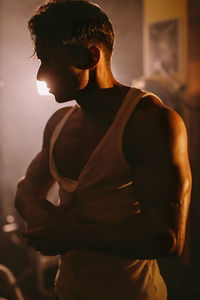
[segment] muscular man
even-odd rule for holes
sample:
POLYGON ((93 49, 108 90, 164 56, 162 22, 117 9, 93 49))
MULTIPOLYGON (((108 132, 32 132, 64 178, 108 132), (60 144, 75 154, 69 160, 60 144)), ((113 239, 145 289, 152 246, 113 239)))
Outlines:
POLYGON ((125 86, 116 81, 111 71, 110 63, 114 37, 112 26, 108 18, 100 8, 88 1, 54 0, 46 3, 39 8, 29 22, 29 28, 35 44, 35 52, 41 63, 37 76, 38 80, 46 81, 57 102, 66 102, 75 98, 78 104, 73 107, 65 107, 57 111, 49 120, 44 131, 43 147, 30 164, 23 180, 19 183, 16 198, 16 207, 27 222, 28 228, 24 235, 31 246, 47 255, 61 255, 58 274, 56 280, 56 292, 60 300, 75 300, 79 299, 90 300, 165 300, 167 296, 166 287, 160 274, 156 259, 162 257, 175 257, 181 253, 183 249, 191 186, 191 175, 188 159, 186 130, 183 122, 179 115, 161 102, 159 98, 152 94, 138 89, 125 86), (52 205, 47 199, 47 194, 54 182, 58 182, 60 202, 58 206, 52 205))

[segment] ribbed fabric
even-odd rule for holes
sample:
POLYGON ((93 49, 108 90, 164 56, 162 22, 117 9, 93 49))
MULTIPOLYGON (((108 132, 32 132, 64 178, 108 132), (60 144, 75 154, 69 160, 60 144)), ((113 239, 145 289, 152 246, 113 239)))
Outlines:
MULTIPOLYGON (((65 124, 68 122, 70 115, 80 106, 76 105, 71 108, 57 126, 52 134, 50 146, 50 171, 59 184, 60 204, 67 205, 74 208, 74 212, 89 223, 112 224, 122 221, 128 217, 140 213, 140 204, 134 196, 134 179, 132 175, 132 170, 123 154, 122 145, 123 133, 129 119, 140 100, 147 95, 156 96, 140 89, 130 88, 117 113, 111 125, 104 136, 95 149, 82 170, 77 181, 69 178, 60 176, 56 168, 53 153, 53 148, 56 141, 65 124)), ((160 274, 156 260, 131 260, 123 259, 87 250, 73 250, 62 256, 60 260, 59 269, 56 279, 56 292, 61 300, 167 300, 167 291, 166 286, 160 274)))

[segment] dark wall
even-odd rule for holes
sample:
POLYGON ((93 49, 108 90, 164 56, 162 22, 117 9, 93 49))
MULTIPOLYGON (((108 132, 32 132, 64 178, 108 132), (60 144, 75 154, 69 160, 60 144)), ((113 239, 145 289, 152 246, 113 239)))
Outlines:
MULTIPOLYGON (((200 155, 199 157, 200 149, 200 138, 199 134, 200 126, 200 38, 199 40, 200 32, 200 2, 197 0, 189 0, 188 3, 188 84, 186 96, 186 101, 188 105, 188 112, 186 111, 188 117, 189 129, 190 153, 192 170, 193 172, 193 186, 191 208, 191 224, 192 228, 191 241, 191 260, 193 264, 199 267, 200 237, 200 155)), ((200 291, 199 296, 200 298, 200 291)))

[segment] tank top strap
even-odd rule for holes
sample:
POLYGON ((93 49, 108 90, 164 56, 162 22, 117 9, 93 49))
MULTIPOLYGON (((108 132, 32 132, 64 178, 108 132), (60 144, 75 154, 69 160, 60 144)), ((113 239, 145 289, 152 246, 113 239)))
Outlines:
POLYGON ((116 122, 115 127, 115 133, 116 131, 119 135, 123 134, 125 127, 126 126, 128 121, 136 108, 139 102, 145 97, 150 96, 157 99, 161 102, 162 102, 159 97, 150 92, 148 92, 144 90, 132 87, 129 91, 124 101, 123 105, 120 110, 120 113, 118 117, 119 122, 116 122))
POLYGON ((145 97, 150 96, 153 98, 155 98, 161 102, 162 102, 159 97, 158 97, 152 93, 141 89, 135 88, 132 87, 129 91, 127 95, 119 112, 117 120, 115 123, 115 125, 112 130, 109 137, 109 143, 114 145, 115 149, 117 152, 119 156, 119 158, 122 163, 124 168, 123 170, 124 174, 129 174, 130 178, 132 177, 132 169, 128 163, 124 155, 123 148, 123 137, 126 126, 130 118, 137 106, 140 101, 145 97))
POLYGON ((50 143, 50 153, 49 157, 50 161, 50 170, 52 174, 56 178, 58 179, 58 175, 55 169, 55 167, 53 157, 53 151, 54 145, 63 128, 70 116, 73 112, 73 111, 79 107, 78 105, 75 105, 68 110, 64 116, 56 126, 51 136, 50 143))
POLYGON ((54 130, 52 134, 50 144, 50 148, 54 145, 64 126, 70 116, 73 112, 78 106, 79 105, 74 105, 76 106, 71 107, 71 109, 69 109, 61 120, 57 125, 54 130))

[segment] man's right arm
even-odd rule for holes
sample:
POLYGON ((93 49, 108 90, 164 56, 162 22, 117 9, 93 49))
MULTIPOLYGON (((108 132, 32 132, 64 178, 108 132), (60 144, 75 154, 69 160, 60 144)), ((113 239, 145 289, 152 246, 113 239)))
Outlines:
POLYGON ((46 200, 47 193, 55 181, 50 172, 49 167, 49 148, 51 136, 55 127, 60 120, 64 115, 69 108, 64 108, 57 111, 48 121, 44 131, 43 142, 42 150, 35 157, 30 164, 28 168, 24 178, 19 182, 15 199, 15 205, 17 209, 22 216, 27 222, 29 228, 31 228, 42 225, 48 222, 52 211, 54 207, 50 202, 46 200))
POLYGON ((48 170, 48 151, 43 148, 36 156, 31 163, 28 169, 24 178, 19 182, 15 199, 15 205, 17 209, 24 219, 27 221, 29 228, 44 224, 48 221, 49 217, 49 210, 44 206, 44 202, 47 194, 54 182, 54 180, 50 174, 48 170))

